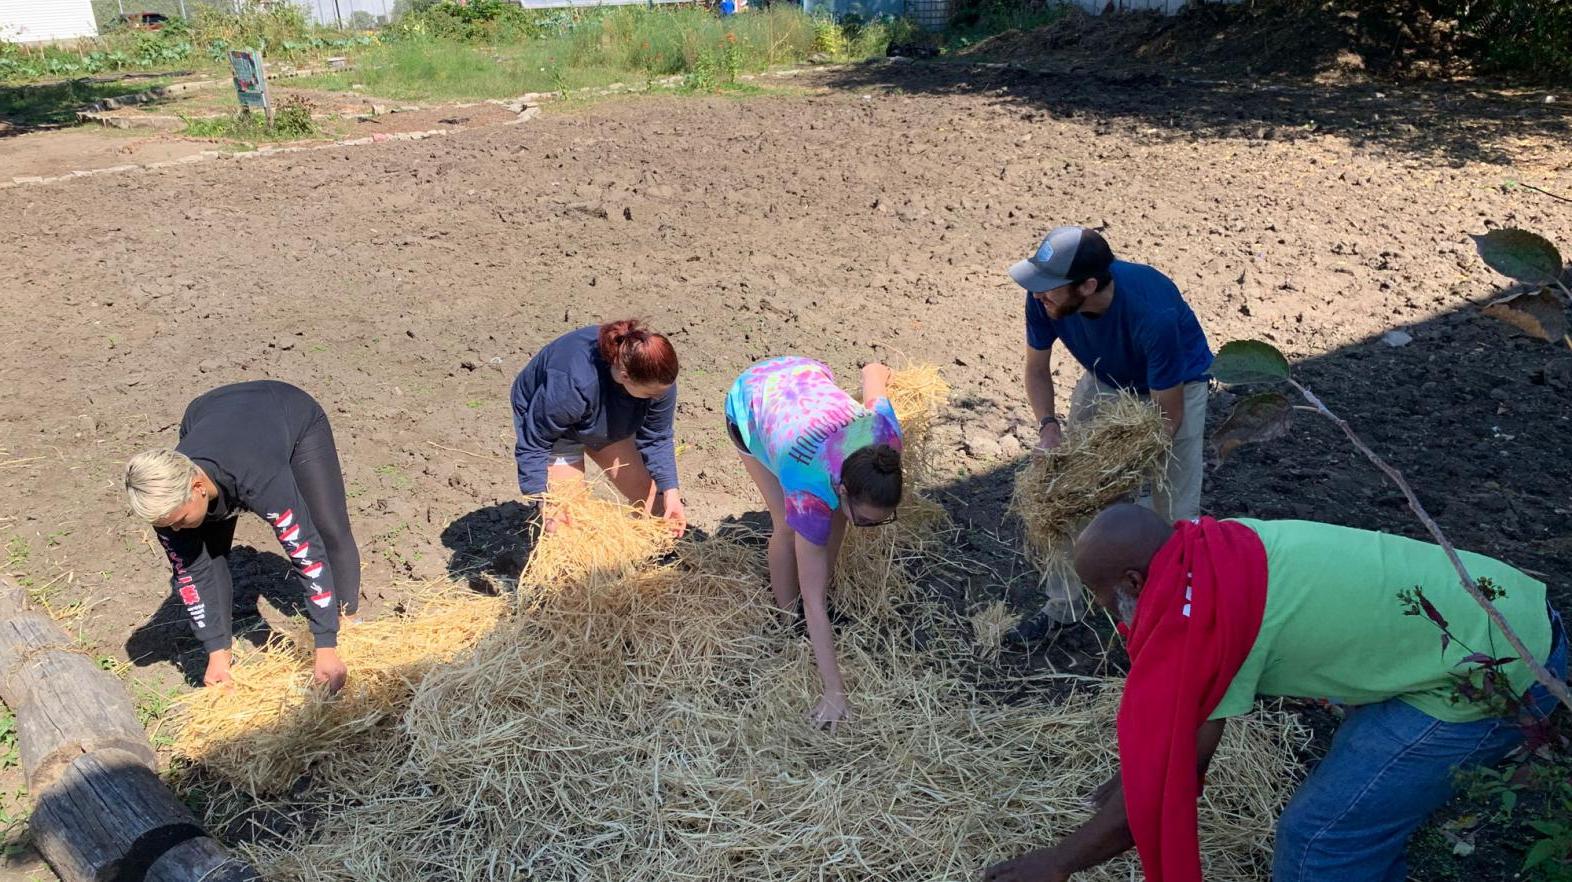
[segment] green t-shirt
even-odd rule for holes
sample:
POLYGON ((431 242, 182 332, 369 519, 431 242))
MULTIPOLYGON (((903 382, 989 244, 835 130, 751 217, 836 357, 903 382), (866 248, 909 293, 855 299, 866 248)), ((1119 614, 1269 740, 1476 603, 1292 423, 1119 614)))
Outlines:
MULTIPOLYGON (((1455 701, 1454 676, 1470 669, 1457 663, 1473 649, 1496 657, 1516 655, 1476 602, 1464 591, 1453 568, 1440 547, 1407 538, 1315 522, 1237 520, 1260 536, 1267 554, 1268 582, 1262 625, 1252 649, 1211 718, 1216 719, 1249 713, 1257 695, 1326 699, 1354 706, 1397 698, 1441 721, 1466 722, 1491 716, 1487 707, 1455 701), (1407 616, 1398 592, 1417 585, 1448 622, 1456 640, 1443 652, 1438 627, 1424 616, 1407 616)), ((1500 562, 1478 554, 1460 553, 1474 578, 1487 577, 1507 593, 1495 604, 1539 661, 1547 657, 1551 641, 1544 584, 1500 562)), ((1535 682, 1527 666, 1516 661, 1502 668, 1514 689, 1522 691, 1535 682)))

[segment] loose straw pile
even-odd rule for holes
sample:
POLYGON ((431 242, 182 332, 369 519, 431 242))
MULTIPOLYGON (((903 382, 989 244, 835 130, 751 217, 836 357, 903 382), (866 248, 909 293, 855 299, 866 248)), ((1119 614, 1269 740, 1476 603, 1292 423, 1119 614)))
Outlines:
POLYGON ((313 683, 313 638, 305 629, 274 639, 260 651, 240 651, 233 668, 233 688, 202 689, 186 698, 180 711, 181 725, 173 750, 257 794, 287 789, 313 762, 333 756, 402 711, 415 685, 432 667, 452 661, 494 627, 505 606, 503 599, 467 594, 430 584, 421 593, 428 595, 413 614, 343 627, 337 650, 351 673, 343 692, 330 700, 313 683))
POLYGON ((1160 481, 1171 448, 1158 407, 1136 396, 1123 393, 1100 404, 1093 418, 1066 428, 1063 444, 1049 452, 1032 455, 1018 475, 1010 508, 1023 520, 1026 540, 1032 560, 1046 576, 1070 575, 1070 546, 1077 532, 1102 509, 1160 481))
POLYGON ((1010 610, 1009 605, 1002 601, 995 601, 972 615, 971 619, 973 643, 980 655, 987 659, 996 659, 1001 652, 1004 635, 1018 624, 1020 616, 1010 610))
MULTIPOLYGON (((204 792, 205 825, 245 840, 235 847, 273 880, 382 882, 514 879, 585 880, 937 880, 970 878, 987 863, 1048 843, 1087 817, 1082 799, 1114 772, 1117 682, 1091 682, 1064 703, 1001 704, 958 674, 978 661, 955 640, 915 650, 910 624, 878 605, 855 604, 838 628, 836 641, 854 718, 834 734, 813 729, 804 718, 820 689, 810 647, 799 631, 777 623, 759 543, 719 539, 671 541, 628 512, 585 514, 607 551, 551 551, 552 544, 591 541, 568 530, 543 540, 539 553, 556 553, 548 589, 526 587, 527 600, 469 652, 428 670, 405 701, 399 724, 350 735, 319 755, 309 783, 286 799, 260 801, 236 788, 204 792)), ((1245 882, 1266 872, 1272 819, 1285 798, 1302 733, 1286 715, 1262 714, 1229 728, 1202 805, 1203 850, 1213 882, 1245 882)), ((849 545, 843 567, 910 578, 858 557, 870 551, 903 562, 915 554, 906 542, 932 540, 894 530, 888 544, 849 545)), ((1128 879, 1137 871, 1129 858, 1085 875, 1088 880, 1128 879)), ((237 755, 256 737, 237 725, 237 755)))

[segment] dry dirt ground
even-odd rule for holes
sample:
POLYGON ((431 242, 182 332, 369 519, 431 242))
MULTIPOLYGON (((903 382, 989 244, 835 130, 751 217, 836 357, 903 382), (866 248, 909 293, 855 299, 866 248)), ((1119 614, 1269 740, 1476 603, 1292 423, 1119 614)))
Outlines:
MULTIPOLYGON (((1572 250, 1569 206, 1506 181, 1572 192, 1565 109, 1458 87, 1253 89, 1146 76, 1058 75, 909 62, 822 73, 749 99, 650 97, 558 106, 526 125, 462 132, 449 137, 127 173, 0 191, 0 531, 9 573, 39 589, 57 609, 76 604, 82 638, 99 654, 132 661, 134 676, 166 683, 200 670, 149 530, 127 514, 117 479, 127 456, 171 442, 185 402, 215 384, 272 376, 303 386, 324 402, 338 436, 365 566, 365 611, 376 616, 426 580, 516 566, 520 510, 512 460, 508 383, 534 350, 566 330, 632 313, 673 335, 683 360, 679 464, 691 512, 705 530, 760 508, 721 428, 722 394, 752 360, 789 351, 816 355, 850 378, 863 359, 935 361, 955 387, 955 404, 939 435, 943 500, 957 517, 958 602, 1004 597, 1026 609, 1034 589, 1002 509, 1030 418, 1021 393, 1022 295, 1003 272, 1055 224, 1081 222, 1102 227, 1118 255, 1159 266, 1179 283, 1214 343, 1257 336, 1283 347, 1305 380, 1405 471, 1457 542, 1547 575, 1567 606, 1572 472, 1572 353, 1527 339, 1475 311, 1502 281, 1474 257, 1468 235, 1498 224, 1534 228, 1572 250), (1400 327, 1414 340, 1396 349, 1379 338, 1400 327)), ((1209 474, 1204 506, 1214 514, 1315 518, 1415 534, 1399 497, 1326 426, 1304 417, 1287 438, 1244 451, 1209 474)), ((237 583, 266 610, 297 608, 277 546, 252 518, 240 523, 237 583)), ((1095 664, 1073 630, 1038 660, 1076 670, 1095 664)), ((1078 372, 1061 356, 1061 398, 1078 372)))

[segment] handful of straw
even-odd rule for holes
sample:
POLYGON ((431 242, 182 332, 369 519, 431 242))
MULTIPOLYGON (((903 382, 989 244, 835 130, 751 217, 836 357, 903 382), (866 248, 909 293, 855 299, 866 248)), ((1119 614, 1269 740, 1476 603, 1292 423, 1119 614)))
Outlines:
POLYGON ((1161 480, 1171 445, 1158 406, 1131 394, 1122 393, 1100 405, 1093 419, 1067 427, 1063 444, 1049 452, 1033 454, 1017 478, 1010 508, 1024 523, 1026 540, 1035 562, 1046 575, 1068 568, 1069 547, 1080 528, 1101 510, 1161 480))

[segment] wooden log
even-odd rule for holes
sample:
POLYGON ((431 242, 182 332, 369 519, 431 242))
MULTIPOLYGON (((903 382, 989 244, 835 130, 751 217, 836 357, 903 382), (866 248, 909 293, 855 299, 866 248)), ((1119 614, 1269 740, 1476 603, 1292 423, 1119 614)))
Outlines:
POLYGON ((178 844, 153 863, 146 876, 146 882, 252 882, 260 882, 262 876, 249 865, 227 854, 220 844, 207 837, 201 837, 178 844))
POLYGON ((42 792, 77 756, 110 747, 134 755, 151 769, 157 769, 157 759, 123 684, 73 647, 64 631, 52 620, 38 613, 24 612, 0 623, 0 696, 15 712, 23 773, 31 792, 42 792))
POLYGON ((34 843, 63 882, 129 882, 155 878, 167 882, 259 879, 255 872, 241 862, 225 859, 215 843, 208 839, 187 807, 178 800, 138 756, 108 748, 79 757, 64 769, 52 785, 39 795, 29 823, 34 843), (149 875, 154 865, 160 865, 160 876, 149 875))
POLYGON ((157 760, 123 684, 76 648, 54 620, 27 610, 26 594, 0 580, 0 695, 15 713, 23 770, 36 801, 29 825, 35 845, 63 882, 255 882, 261 878, 250 866, 225 854, 222 846, 204 834, 195 817, 156 775, 157 760))

